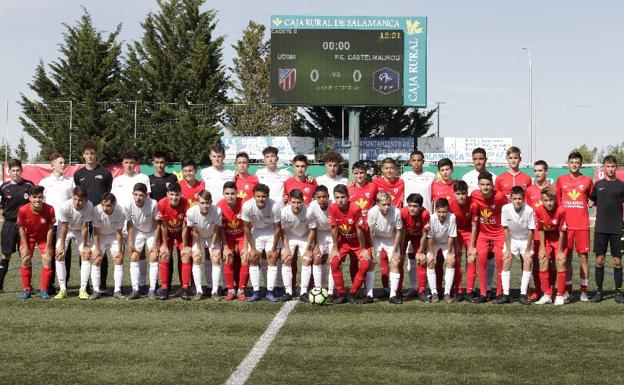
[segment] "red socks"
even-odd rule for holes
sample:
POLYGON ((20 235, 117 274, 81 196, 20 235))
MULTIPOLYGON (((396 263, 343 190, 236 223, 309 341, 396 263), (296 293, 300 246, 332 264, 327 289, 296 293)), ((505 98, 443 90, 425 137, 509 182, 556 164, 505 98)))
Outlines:
POLYGON ((241 265, 240 269, 239 282, 239 290, 243 290, 246 288, 249 278, 249 265, 247 264, 243 264, 245 265, 241 265))
POLYGON ((168 262, 160 262, 159 265, 160 280, 161 286, 164 290, 169 288, 169 281, 170 263, 168 262))
MULTIPOLYGON (((351 291, 350 289, 351 294, 355 294, 359 289, 365 281, 366 275, 370 266, 370 261, 364 259, 360 259, 358 265, 359 267, 355 278, 352 284, 351 291)), ((354 257, 351 258, 355 259, 354 257)))
POLYGON ((552 286, 550 283, 550 276, 549 271, 540 271, 539 273, 541 286, 541 290, 545 296, 546 295, 547 295, 552 298, 552 286))
POLYGON ((223 268, 223 274, 225 283, 228 290, 233 290, 234 288, 234 268, 233 264, 229 263, 224 263, 223 268))
POLYGON ((386 255, 385 251, 381 253, 380 270, 380 274, 383 288, 388 288, 389 286, 389 262, 387 254, 386 255))
POLYGON ((566 283, 566 279, 567 275, 566 271, 558 271, 557 274, 557 296, 563 296, 563 295, 567 288, 566 283))
POLYGON ((30 267, 21 267, 20 272, 22 287, 24 290, 28 290, 32 291, 31 281, 32 273, 32 268, 30 267))
MULTIPOLYGON (((476 278, 476 261, 473 262, 469 262, 467 263, 467 267, 466 276, 467 274, 466 283, 466 292, 471 295, 473 291, 476 278)), ((457 271, 456 269, 456 273, 457 275, 457 271)))
POLYGON ((190 288, 190 284, 192 273, 192 263, 188 262, 190 263, 182 263, 181 268, 181 284, 183 289, 187 289, 190 288))
POLYGON ((418 293, 421 294, 425 292, 427 284, 427 275, 426 266, 418 264, 417 263, 416 269, 417 275, 418 293))
MULTIPOLYGON (((40 290, 43 291, 47 291, 49 287, 50 282, 53 276, 53 270, 50 268, 42 267, 41 274, 41 283, 40 290)), ((32 274, 32 270, 30 270, 30 275, 32 274)))
POLYGON ((337 256, 332 258, 331 263, 331 272, 334 280, 334 284, 336 295, 340 295, 344 294, 344 280, 341 267, 341 258, 337 256))
POLYGON ((455 264, 455 270, 453 286, 454 290, 456 294, 463 294, 462 275, 462 266, 461 261, 455 264))

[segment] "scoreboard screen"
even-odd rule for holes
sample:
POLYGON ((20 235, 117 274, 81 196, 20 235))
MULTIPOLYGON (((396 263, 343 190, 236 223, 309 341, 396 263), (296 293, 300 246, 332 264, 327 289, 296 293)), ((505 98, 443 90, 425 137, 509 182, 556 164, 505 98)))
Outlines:
POLYGON ((426 17, 331 17, 309 16, 279 16, 271 17, 271 69, 270 102, 277 105, 319 106, 407 106, 426 107, 426 17))

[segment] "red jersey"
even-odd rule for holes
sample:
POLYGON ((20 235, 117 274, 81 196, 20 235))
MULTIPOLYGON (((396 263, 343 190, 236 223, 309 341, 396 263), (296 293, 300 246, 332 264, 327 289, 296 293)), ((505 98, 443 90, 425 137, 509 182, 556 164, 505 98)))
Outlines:
POLYGON ((297 189, 301 191, 304 196, 304 202, 307 206, 311 203, 317 184, 316 179, 311 183, 307 182, 307 180, 302 182, 298 181, 296 177, 292 177, 284 182, 284 194, 289 195, 291 191, 297 189))
POLYGON ((495 191, 489 199, 484 198, 480 190, 476 190, 471 194, 472 210, 471 209, 472 222, 479 222, 479 237, 484 236, 490 238, 501 238, 504 234, 504 230, 501 224, 501 218, 502 206, 507 204, 507 199, 501 192, 495 191))
POLYGON ((362 210, 356 205, 352 203, 349 206, 347 212, 343 212, 335 202, 328 207, 328 222, 331 227, 337 227, 339 231, 338 240, 339 246, 346 243, 349 246, 353 248, 358 248, 360 247, 357 235, 357 228, 362 228, 364 221, 362 218, 362 210))
POLYGON ((454 190, 455 180, 448 184, 440 180, 437 180, 433 182, 431 189, 434 206, 435 208, 435 202, 441 198, 445 198, 450 201, 454 196, 454 190))
POLYGON ((205 189, 205 185, 203 181, 196 181, 195 185, 192 187, 189 186, 186 181, 182 180, 177 181, 181 188, 181 194, 188 202, 190 208, 198 203, 198 193, 205 189))
POLYGON ((409 214, 408 206, 401 209, 401 215, 403 223, 403 227, 405 230, 406 237, 412 239, 416 238, 420 239, 423 231, 428 232, 430 229, 430 213, 423 207, 415 217, 409 214))
POLYGON ((566 215, 566 224, 570 230, 589 230, 589 223, 588 200, 593 188, 593 181, 589 176, 581 175, 576 178, 569 174, 560 176, 557 180, 556 184, 557 192, 557 205, 564 208, 566 215))
POLYGON ((260 183, 257 177, 253 175, 249 175, 245 177, 236 176, 235 181, 237 188, 237 197, 241 199, 243 204, 244 203, 252 198, 253 198, 253 188, 260 183))
MULTIPOLYGON (((536 184, 533 184, 525 189, 525 200, 528 205, 535 210, 542 205, 541 197, 541 193, 543 188, 536 184)), ((548 183, 545 187, 549 187, 556 191, 556 188, 552 184, 548 183)))
POLYGON ((532 178, 528 175, 520 171, 516 174, 512 174, 508 169, 507 171, 500 175, 496 177, 495 184, 495 190, 500 192, 504 194, 510 200, 511 191, 513 187, 518 186, 522 187, 525 190, 532 185, 532 178))
POLYGON ((469 233, 472 231, 472 214, 473 210, 472 205, 470 198, 467 198, 466 204, 462 206, 453 198, 449 203, 449 210, 456 216, 456 221, 457 231, 469 233))
POLYGON ((222 215, 222 224, 227 240, 238 240, 244 237, 243 223, 241 218, 242 204, 243 202, 241 198, 237 198, 234 209, 230 207, 225 199, 218 202, 217 206, 221 209, 222 215))
POLYGON ((370 182, 362 187, 356 185, 348 188, 349 196, 349 202, 356 205, 360 208, 362 217, 366 218, 367 216, 368 210, 376 204, 376 197, 379 190, 375 183, 370 182))
POLYGON ((161 199, 158 203, 157 215, 156 220, 167 223, 166 224, 169 236, 177 239, 181 239, 183 225, 186 217, 186 213, 190 206, 185 198, 182 197, 177 207, 172 207, 169 202, 169 199, 166 197, 161 199))
POLYGON ((551 242, 557 242, 559 239, 559 232, 567 230, 565 211, 563 207, 557 207, 557 209, 551 212, 545 209, 544 206, 539 206, 535 211, 538 230, 544 230, 545 240, 551 242))
POLYGON ((32 208, 32 203, 27 203, 19 208, 17 216, 17 224, 25 230, 27 236, 30 241, 41 242, 46 240, 49 228, 56 223, 54 210, 52 206, 46 203, 42 203, 42 209, 38 212, 34 212, 32 208))
POLYGON ((378 192, 385 192, 391 195, 392 199, 392 204, 398 207, 402 207, 404 198, 405 184, 404 180, 399 178, 395 178, 393 182, 387 182, 383 177, 373 180, 373 184, 377 185, 378 192))

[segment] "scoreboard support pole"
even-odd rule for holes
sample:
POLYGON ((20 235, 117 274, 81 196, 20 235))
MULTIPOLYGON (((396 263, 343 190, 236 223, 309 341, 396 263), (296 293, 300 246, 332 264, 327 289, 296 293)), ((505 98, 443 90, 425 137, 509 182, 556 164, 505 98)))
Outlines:
POLYGON ((360 157, 360 115, 361 109, 356 107, 354 108, 350 108, 348 117, 349 137, 350 148, 349 151, 349 179, 352 180, 353 178, 352 171, 352 167, 355 162, 359 161, 360 157))

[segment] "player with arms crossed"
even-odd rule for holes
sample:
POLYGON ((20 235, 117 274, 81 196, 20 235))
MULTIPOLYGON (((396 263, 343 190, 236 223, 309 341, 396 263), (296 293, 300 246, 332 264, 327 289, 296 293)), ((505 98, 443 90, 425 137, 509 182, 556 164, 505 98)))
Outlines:
POLYGON ((279 204, 269 197, 270 193, 269 187, 261 183, 254 187, 254 199, 246 202, 243 206, 241 216, 243 221, 245 238, 249 246, 248 255, 250 266, 250 277, 253 289, 253 295, 246 300, 250 302, 260 301, 260 278, 259 263, 263 252, 265 252, 269 265, 267 273, 267 300, 277 303, 278 299, 273 292, 277 274, 277 249, 281 231, 280 224, 281 213, 279 204))
POLYGON ((435 204, 435 213, 431 216, 430 227, 427 236, 427 277, 431 292, 431 302, 439 302, 437 287, 437 281, 435 265, 438 254, 441 253, 446 265, 446 269, 444 281, 444 301, 448 303, 453 302, 450 293, 453 285, 455 270, 455 256, 453 250, 457 233, 456 220, 454 214, 449 212, 449 201, 445 198, 439 198, 435 204))
POLYGON ((540 240, 540 247, 538 252, 540 268, 540 279, 543 295, 535 304, 539 305, 552 303, 554 280, 554 276, 549 275, 550 265, 555 263, 557 272, 557 296, 555 300, 555 305, 564 305, 565 301, 564 296, 566 288, 566 262, 567 256, 566 243, 567 239, 566 232, 567 227, 565 210, 562 206, 557 207, 555 192, 553 189, 547 187, 542 190, 542 205, 538 207, 535 213, 540 240))
POLYGON ((51 280, 53 276, 51 265, 53 256, 54 239, 53 230, 55 223, 55 215, 53 207, 44 202, 44 188, 41 186, 34 186, 30 189, 29 196, 30 203, 20 207, 17 214, 17 224, 19 228, 20 238, 20 247, 21 267, 20 272, 23 291, 19 298, 23 300, 31 298, 33 289, 31 285, 32 275, 32 256, 37 245, 42 261, 40 292, 40 298, 44 300, 51 299, 47 291, 51 280))
MULTIPOLYGON (((378 261, 385 257, 390 259, 390 295, 389 302, 393 304, 403 304, 402 295, 397 295, 401 274, 399 268, 404 262, 404 253, 402 249, 404 237, 403 225, 401 213, 401 210, 392 204, 392 197, 386 192, 379 192, 376 197, 377 205, 371 208, 368 213, 367 221, 373 243, 373 249, 375 254, 375 258, 371 263, 371 267, 378 261)), ((375 273, 373 268, 369 268, 366 278, 366 286, 368 291, 365 302, 369 303, 373 302, 373 292, 375 273)))
POLYGON ((596 182, 595 187, 590 196, 589 207, 596 206, 596 222, 594 236, 594 251, 596 255, 596 261, 595 274, 597 290, 591 301, 595 303, 602 301, 603 297, 602 289, 604 277, 604 265, 607 248, 610 244, 613 261, 613 272, 615 284, 615 302, 624 304, 624 297, 621 292, 622 280, 622 265, 621 260, 624 247, 622 243, 622 231, 624 224, 622 219, 623 213, 622 206, 624 199, 624 182, 616 178, 617 162, 615 156, 609 155, 603 159, 604 178, 596 182))
MULTIPOLYGON (((405 234, 403 246, 403 251, 407 254, 409 270, 411 289, 408 297, 414 297, 418 296, 421 301, 428 303, 429 300, 425 293, 427 282, 426 257, 425 252, 427 244, 427 234, 430 228, 430 214, 428 210, 423 207, 424 198, 419 194, 413 193, 408 196, 406 207, 401 208, 401 215, 405 234), (413 280, 411 270, 414 269, 413 280)), ((400 281, 399 287, 402 286, 400 281)))
MULTIPOLYGON (((122 208, 117 204, 116 197, 111 193, 104 193, 101 199, 100 204, 95 207, 93 215, 93 243, 91 257, 92 270, 99 271, 101 264, 103 255, 109 250, 114 264, 114 270, 113 274, 114 284, 113 298, 123 299, 122 291, 124 242, 123 235, 123 230, 125 222, 125 216, 122 208)), ((95 294, 97 286, 97 273, 93 274, 91 276, 95 294)), ((92 294, 92 299, 96 299, 100 296, 92 294)))
POLYGON ((343 304, 347 302, 357 303, 355 295, 363 284, 372 259, 370 247, 366 239, 362 211, 358 205, 349 202, 349 193, 345 185, 337 185, 334 189, 334 195, 335 203, 331 204, 328 210, 328 215, 333 243, 331 254, 331 265, 336 291, 336 297, 333 304, 343 304), (358 269, 353 280, 348 299, 345 293, 344 280, 342 272, 342 264, 347 256, 356 261, 358 269))
MULTIPOLYGON (((294 274, 291 266, 297 266, 292 260, 301 257, 303 261, 303 267, 309 269, 313 262, 313 250, 316 237, 316 222, 311 211, 305 203, 305 195, 298 189, 294 189, 289 192, 289 204, 281 209, 280 218, 282 233, 283 246, 281 254, 282 262, 282 274, 284 281, 286 294, 281 298, 284 301, 291 300, 293 295, 293 287, 291 283, 294 274)), ((307 294, 307 287, 309 284, 310 275, 307 274, 305 285, 304 285, 303 278, 301 284, 302 288, 300 295, 305 299, 308 295, 304 293, 304 286, 307 294)))
POLYGON ((525 193, 524 189, 520 186, 514 186, 511 190, 511 202, 503 206, 501 216, 502 225, 504 229, 505 241, 503 259, 503 268, 501 276, 503 291, 503 296, 498 298, 494 303, 499 304, 510 303, 510 297, 511 265, 514 257, 520 259, 522 266, 522 272, 519 303, 526 305, 530 304, 527 296, 527 292, 532 272, 533 255, 533 236, 535 228, 535 219, 533 209, 525 203, 524 197, 525 193))

